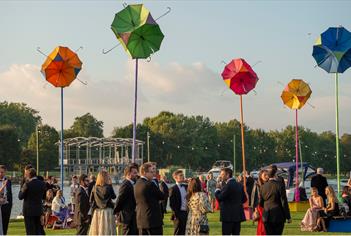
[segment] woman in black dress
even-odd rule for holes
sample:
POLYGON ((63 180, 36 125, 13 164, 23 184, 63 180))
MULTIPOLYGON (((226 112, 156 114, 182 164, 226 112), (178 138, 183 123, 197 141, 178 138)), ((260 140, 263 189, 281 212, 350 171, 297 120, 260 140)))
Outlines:
POLYGON ((318 219, 317 224, 320 230, 322 230, 327 233, 327 229, 329 225, 329 223, 333 216, 338 216, 339 214, 339 209, 338 200, 334 191, 332 187, 331 186, 327 186, 325 190, 325 191, 327 198, 327 202, 328 202, 327 206, 323 208, 320 212, 320 216, 318 219))

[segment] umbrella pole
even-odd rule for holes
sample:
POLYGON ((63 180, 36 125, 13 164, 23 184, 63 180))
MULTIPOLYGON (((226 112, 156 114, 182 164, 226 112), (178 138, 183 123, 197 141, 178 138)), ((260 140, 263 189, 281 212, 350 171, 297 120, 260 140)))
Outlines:
POLYGON ((134 109, 133 126, 133 137, 132 154, 132 163, 135 163, 136 145, 136 125, 137 107, 137 88, 138 70, 138 58, 136 58, 135 61, 136 62, 135 67, 135 88, 134 105, 134 109))
POLYGON ((236 136, 234 133, 233 138, 233 162, 234 160, 233 165, 233 175, 235 178, 236 174, 236 136))
POLYGON ((335 103, 336 107, 336 153, 337 171, 337 183, 338 195, 339 199, 341 197, 340 182, 340 164, 339 141, 339 113, 338 90, 338 73, 335 73, 335 90, 336 96, 335 94, 336 100, 335 99, 336 105, 335 103))
POLYGON ((242 96, 241 94, 240 97, 240 107, 241 127, 241 132, 242 150, 242 155, 243 173, 243 179, 244 191, 246 194, 246 169, 245 152, 244 135, 244 131, 243 114, 242 96))
POLYGON ((298 170, 299 172, 298 163, 298 142, 299 144, 298 139, 298 109, 296 109, 295 111, 296 117, 295 115, 296 129, 295 146, 296 157, 295 161, 296 167, 295 172, 296 176, 295 179, 296 177, 295 198, 295 202, 299 202, 300 201, 299 186, 299 181, 298 179, 299 175, 298 170))
POLYGON ((61 164, 60 168, 61 180, 61 190, 63 190, 64 186, 64 179, 63 158, 63 140, 63 87, 61 87, 61 125, 60 146, 60 160, 61 164))

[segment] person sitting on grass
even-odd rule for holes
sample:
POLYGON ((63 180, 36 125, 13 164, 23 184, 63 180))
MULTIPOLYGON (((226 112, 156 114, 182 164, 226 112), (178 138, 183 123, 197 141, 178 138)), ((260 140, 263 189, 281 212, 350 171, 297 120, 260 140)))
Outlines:
POLYGON ((333 216, 338 216, 339 214, 339 209, 338 200, 334 191, 332 187, 331 186, 327 186, 325 190, 325 193, 327 197, 327 201, 328 203, 326 207, 323 207, 321 211, 319 211, 320 216, 317 221, 317 230, 321 230, 327 233, 327 229, 329 225, 329 223, 333 216))
POLYGON ((44 202, 43 208, 44 212, 44 225, 46 226, 48 222, 49 217, 52 215, 52 209, 51 211, 52 206, 52 202, 54 197, 53 191, 52 189, 48 189, 46 192, 46 196, 44 202))
POLYGON ((66 204, 65 203, 65 197, 64 199, 62 190, 58 190, 57 193, 52 202, 52 208, 53 215, 57 216, 62 223, 66 218, 68 215, 68 208, 66 204))

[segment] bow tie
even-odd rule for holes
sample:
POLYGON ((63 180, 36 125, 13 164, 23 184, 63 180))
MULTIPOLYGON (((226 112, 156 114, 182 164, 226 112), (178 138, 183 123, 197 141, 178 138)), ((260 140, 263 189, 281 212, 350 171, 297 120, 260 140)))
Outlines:
POLYGON ((187 184, 182 183, 178 185, 181 187, 184 187, 185 189, 186 185, 187 184))

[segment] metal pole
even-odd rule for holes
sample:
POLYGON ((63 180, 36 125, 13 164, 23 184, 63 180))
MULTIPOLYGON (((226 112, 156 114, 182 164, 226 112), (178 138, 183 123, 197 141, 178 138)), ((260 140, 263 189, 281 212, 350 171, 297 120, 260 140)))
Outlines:
POLYGON ((338 92, 338 73, 335 73, 335 90, 336 96, 335 94, 336 116, 336 153, 337 171, 337 181, 338 195, 339 199, 341 197, 340 182, 340 166, 339 143, 339 111, 338 92))
POLYGON ((38 124, 36 127, 36 150, 37 154, 36 152, 37 156, 36 163, 36 167, 38 175, 40 175, 39 168, 39 139, 38 128, 38 124))
POLYGON ((296 177, 295 184, 296 182, 295 193, 295 202, 299 202, 300 201, 299 190, 299 181, 298 179, 299 175, 298 170, 299 172, 298 163, 298 109, 295 110, 296 118, 295 116, 296 128, 295 126, 296 130, 295 145, 295 152, 296 156, 295 163, 296 170, 295 168, 296 177))
POLYGON ((305 180, 304 171, 305 173, 305 168, 303 166, 303 159, 301 146, 301 142, 299 139, 299 151, 301 163, 301 167, 302 171, 301 175, 301 179, 303 186, 304 187, 305 187, 304 178, 305 180))
POLYGON ((236 140, 235 142, 236 138, 236 136, 234 133, 233 138, 233 162, 234 160, 233 165, 233 175, 235 178, 236 174, 236 140))
POLYGON ((60 151, 60 157, 61 165, 60 169, 61 179, 61 190, 63 190, 64 186, 64 179, 63 158, 63 131, 64 133, 63 126, 63 87, 61 87, 61 134, 60 151))
POLYGON ((135 88, 134 105, 134 109, 133 126, 133 137, 132 154, 132 163, 135 163, 136 145, 136 125, 137 107, 137 88, 138 70, 138 59, 139 58, 135 59, 136 64, 135 65, 135 88))
POLYGON ((150 142, 149 144, 150 135, 148 131, 147 134, 147 144, 148 158, 148 162, 150 162, 150 142))
POLYGON ((241 132, 242 150, 242 156, 243 174, 243 184, 245 193, 247 193, 246 188, 246 168, 245 151, 244 134, 244 130, 243 113, 242 96, 241 94, 240 96, 240 106, 241 126, 241 132))

